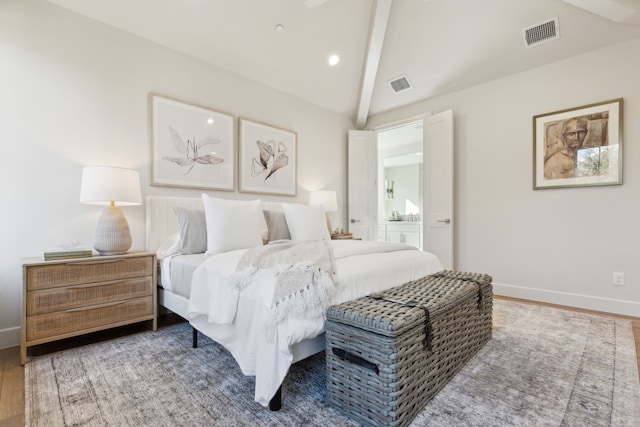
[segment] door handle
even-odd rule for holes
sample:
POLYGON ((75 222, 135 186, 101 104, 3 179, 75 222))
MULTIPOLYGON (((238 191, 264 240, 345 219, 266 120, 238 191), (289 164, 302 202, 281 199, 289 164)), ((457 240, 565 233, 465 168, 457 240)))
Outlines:
POLYGON ((447 219, 441 220, 437 220, 437 222, 441 222, 446 224, 450 224, 451 222, 451 221, 448 217, 447 219))
POLYGON ((354 223, 359 222, 361 221, 356 219, 351 218, 353 219, 350 219, 350 223, 354 223))

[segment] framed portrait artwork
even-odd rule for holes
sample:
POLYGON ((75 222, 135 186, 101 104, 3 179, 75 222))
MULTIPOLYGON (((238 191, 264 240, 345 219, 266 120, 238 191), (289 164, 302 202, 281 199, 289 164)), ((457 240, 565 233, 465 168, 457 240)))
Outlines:
POLYGON ((155 94, 149 94, 150 113, 151 185, 194 188, 231 191, 235 190, 235 157, 234 120, 233 116, 205 107, 192 104, 155 94))
POLYGON ((623 116, 623 100, 622 98, 535 116, 533 120, 534 178, 534 189, 610 185, 622 184, 623 156, 623 140, 622 136, 623 116))
POLYGON ((239 123, 239 191, 266 194, 295 196, 297 188, 297 136, 295 132, 240 118, 239 123))

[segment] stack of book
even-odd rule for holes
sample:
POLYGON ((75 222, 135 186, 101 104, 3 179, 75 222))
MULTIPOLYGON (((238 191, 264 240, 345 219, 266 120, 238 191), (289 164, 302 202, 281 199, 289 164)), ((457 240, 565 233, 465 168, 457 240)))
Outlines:
POLYGON ((44 251, 42 256, 43 260, 54 260, 74 258, 84 258, 93 256, 92 250, 88 249, 77 249, 73 250, 61 250, 59 251, 55 250, 49 251, 44 251))
POLYGON ((341 233, 337 234, 334 234, 330 237, 335 240, 348 239, 352 239, 352 233, 341 233))

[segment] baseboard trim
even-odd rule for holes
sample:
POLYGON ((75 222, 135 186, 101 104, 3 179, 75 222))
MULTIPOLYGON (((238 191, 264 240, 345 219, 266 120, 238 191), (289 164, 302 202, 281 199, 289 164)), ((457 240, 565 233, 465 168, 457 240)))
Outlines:
POLYGON ((9 328, 0 330, 0 349, 12 347, 20 345, 20 326, 9 328))
POLYGON ((494 294, 502 296, 517 298, 540 302, 548 303, 615 314, 636 317, 640 317, 640 303, 636 302, 589 296, 584 295, 561 292, 494 283, 493 288, 494 294))
MULTIPOLYGON (((640 303, 628 301, 597 297, 532 288, 523 287, 505 284, 493 283, 493 291, 497 295, 566 306, 634 317, 640 317, 640 303)), ((20 326, 0 330, 0 349, 12 347, 20 345, 20 326)))

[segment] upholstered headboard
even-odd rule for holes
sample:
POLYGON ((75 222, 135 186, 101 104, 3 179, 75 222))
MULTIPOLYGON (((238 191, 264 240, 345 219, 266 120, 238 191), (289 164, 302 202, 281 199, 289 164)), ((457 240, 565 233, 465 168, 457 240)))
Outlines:
MULTIPOLYGON (((146 250, 153 252, 170 236, 175 233, 179 232, 179 225, 174 211, 174 207, 180 207, 188 209, 196 209, 203 210, 204 206, 201 198, 170 197, 156 196, 147 196, 146 201, 146 250)), ((274 202, 267 202, 261 201, 263 209, 278 211, 282 211, 282 203, 274 202)))

